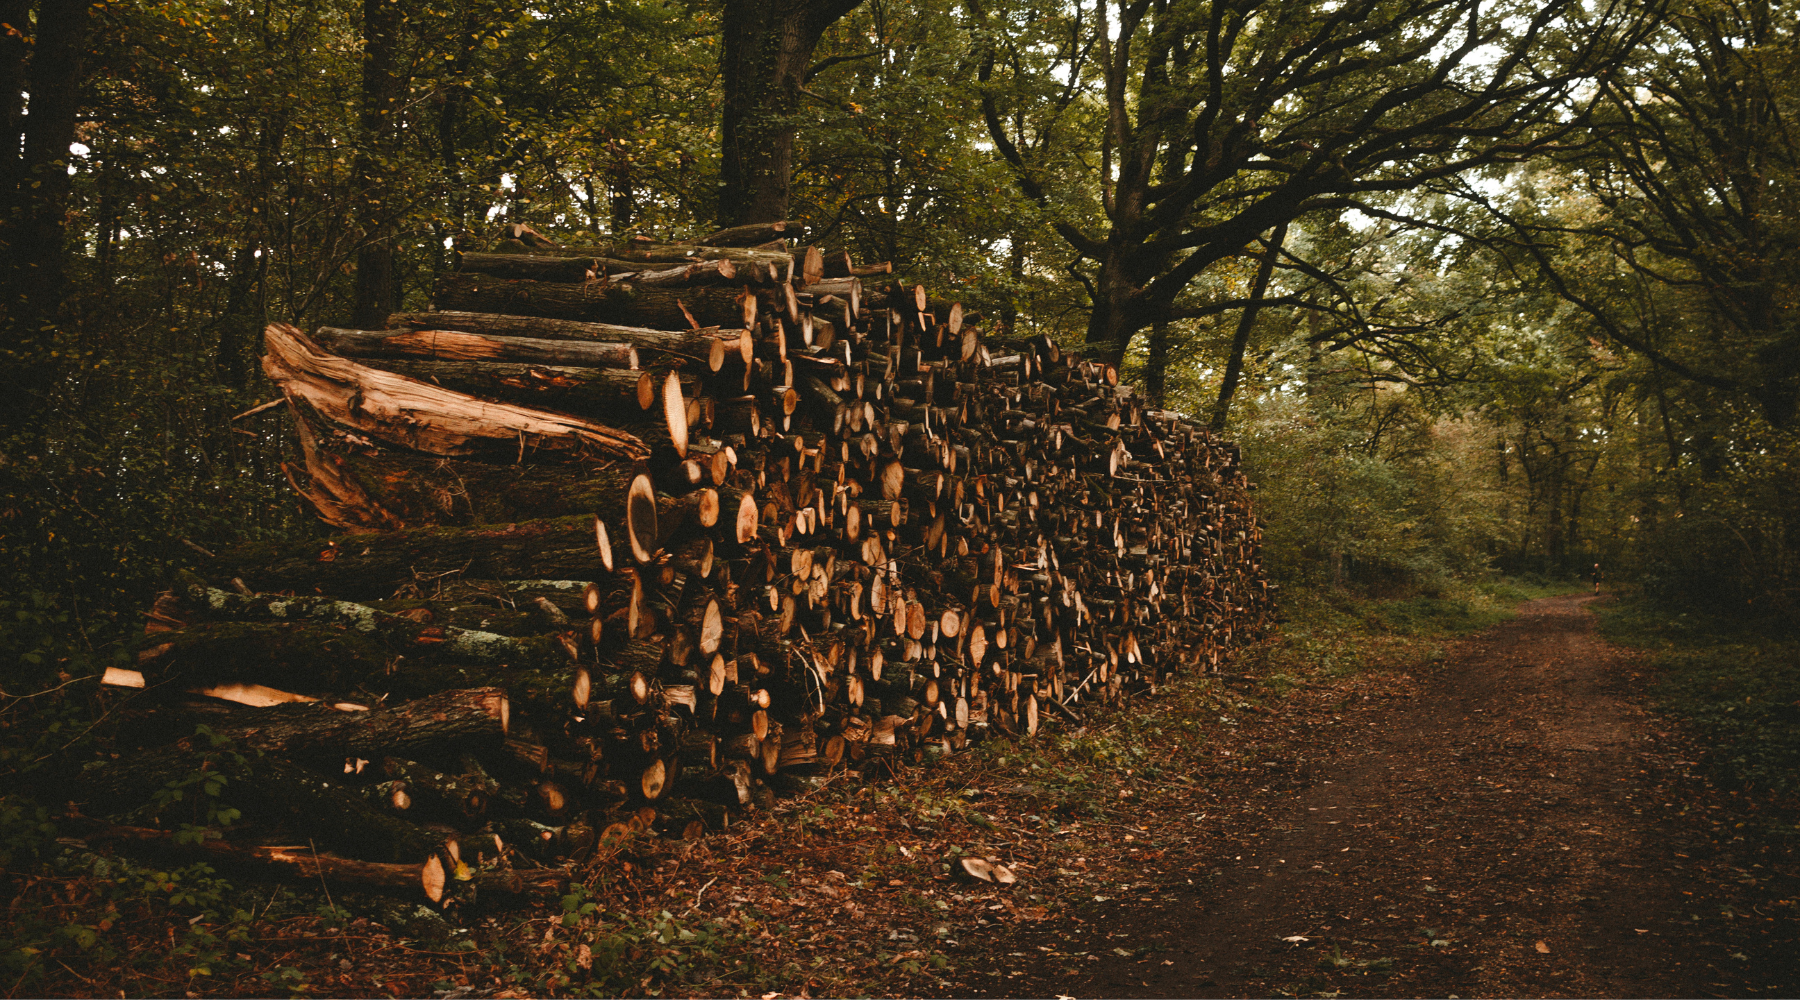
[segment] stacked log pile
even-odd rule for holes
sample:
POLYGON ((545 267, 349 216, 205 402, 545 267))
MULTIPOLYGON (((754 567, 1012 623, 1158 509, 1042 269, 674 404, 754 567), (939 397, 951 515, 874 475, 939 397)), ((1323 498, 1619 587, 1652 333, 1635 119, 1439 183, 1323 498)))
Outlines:
MULTIPOLYGON (((421 882, 436 901, 483 883, 513 892, 608 839, 647 828, 680 835, 715 829, 807 776, 853 767, 868 776, 928 760, 997 734, 1026 736, 1184 671, 1213 669, 1264 626, 1272 604, 1237 451, 1180 414, 1148 407, 1109 367, 1064 352, 1047 337, 999 337, 960 305, 836 253, 791 248, 781 223, 725 231, 685 245, 638 240, 571 249, 514 226, 495 253, 466 253, 436 288, 436 312, 394 314, 384 330, 268 328, 265 369, 286 393, 304 456, 289 472, 295 488, 340 535, 321 543, 230 552, 157 602, 137 667, 114 680, 166 693, 140 720, 145 744, 214 711, 213 732, 266 755, 241 765, 284 821, 308 827, 345 880, 421 882)), ((88 799, 116 803, 210 750, 190 738, 83 775, 88 799)))

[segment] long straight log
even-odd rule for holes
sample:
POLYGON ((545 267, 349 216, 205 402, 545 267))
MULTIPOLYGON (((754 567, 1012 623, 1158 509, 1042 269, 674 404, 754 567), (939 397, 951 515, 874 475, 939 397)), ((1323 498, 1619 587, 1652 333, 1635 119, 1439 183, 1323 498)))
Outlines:
POLYGON ((531 255, 533 254, 461 252, 457 254, 457 269, 508 279, 524 279, 557 282, 583 282, 603 276, 606 272, 602 261, 592 258, 531 255))
POLYGON ((312 338, 322 348, 346 357, 371 358, 417 358, 444 361, 487 361, 597 368, 635 369, 639 363, 634 345, 621 342, 577 341, 481 335, 447 329, 406 329, 370 331, 328 327, 320 327, 312 338))
MULTIPOLYGON (((412 617, 382 612, 368 606, 334 598, 235 593, 195 584, 187 589, 185 605, 195 613, 217 621, 257 623, 289 623, 309 621, 330 625, 377 639, 388 649, 413 657, 510 666, 530 670, 559 668, 574 658, 563 641, 553 636, 515 638, 488 632, 422 622, 412 617)), ((153 668, 162 659, 176 660, 191 647, 208 645, 204 628, 154 634, 144 640, 153 649, 168 643, 171 653, 140 661, 140 666, 153 668)))
POLYGON ((253 754, 264 745, 259 741, 236 744, 245 751, 202 749, 184 743, 152 750, 131 752, 82 768, 62 796, 86 804, 92 816, 144 806, 167 782, 204 769, 225 778, 220 798, 239 807, 250 821, 271 825, 278 823, 314 841, 323 849, 344 851, 384 861, 421 860, 437 848, 442 839, 418 825, 373 808, 338 779, 294 765, 277 753, 253 754))
MULTIPOLYGON (((493 336, 621 342, 645 351, 658 352, 708 362, 715 353, 736 353, 746 362, 751 359, 753 342, 748 329, 708 327, 690 329, 684 321, 673 330, 522 315, 448 310, 439 312, 390 314, 387 321, 392 326, 419 329, 446 328, 493 336)), ((655 363, 655 357, 639 359, 641 363, 655 363)))
MULTIPOLYGON (((324 853, 309 846, 241 846, 210 836, 198 843, 176 843, 172 831, 137 827, 110 827, 85 837, 89 844, 104 844, 127 853, 204 858, 215 863, 277 871, 294 880, 307 883, 323 881, 331 884, 389 890, 409 895, 423 892, 430 898, 426 871, 430 863, 371 862, 324 853)), ((536 869, 476 870, 469 875, 469 882, 478 892, 546 898, 566 891, 573 874, 568 868, 549 867, 536 869)), ((441 898, 443 876, 440 868, 438 879, 441 898)))
MULTIPOLYGON (((431 586, 433 581, 451 578, 487 579, 592 578, 599 568, 594 520, 590 514, 571 517, 454 528, 426 528, 356 535, 348 539, 250 545, 223 552, 210 565, 209 573, 220 580, 242 579, 253 590, 333 595, 349 599, 382 599, 405 587, 431 586)), ((615 548, 620 545, 623 526, 609 523, 615 548)), ((654 525, 645 525, 644 544, 655 545, 654 525)))
POLYGON ((684 288, 637 288, 628 284, 570 284, 496 279, 479 275, 451 272, 440 276, 434 294, 435 305, 448 310, 540 315, 548 318, 633 325, 674 330, 686 326, 753 327, 756 318, 756 297, 733 286, 704 286, 684 288))

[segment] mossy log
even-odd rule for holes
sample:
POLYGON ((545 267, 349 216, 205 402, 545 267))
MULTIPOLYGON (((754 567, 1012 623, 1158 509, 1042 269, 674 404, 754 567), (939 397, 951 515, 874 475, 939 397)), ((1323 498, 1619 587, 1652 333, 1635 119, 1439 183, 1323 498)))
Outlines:
POLYGON ((355 535, 349 538, 246 546, 223 553, 212 565, 212 573, 222 580, 240 578, 255 590, 328 593, 350 599, 391 597, 400 589, 431 588, 431 581, 451 578, 494 579, 554 578, 591 579, 601 570, 593 515, 463 527, 435 527, 355 535))
MULTIPOLYGON (((424 660, 510 666, 526 670, 555 669, 566 664, 574 657, 567 637, 557 634, 520 638, 420 621, 414 617, 391 614, 357 603, 322 597, 293 597, 274 594, 243 595, 208 587, 189 587, 186 600, 196 611, 227 623, 287 624, 304 621, 343 629, 374 639, 386 652, 424 660)), ((204 656, 207 649, 220 647, 222 640, 214 636, 222 625, 203 624, 146 636, 145 656, 140 654, 140 666, 150 678, 160 676, 184 656, 204 656)))

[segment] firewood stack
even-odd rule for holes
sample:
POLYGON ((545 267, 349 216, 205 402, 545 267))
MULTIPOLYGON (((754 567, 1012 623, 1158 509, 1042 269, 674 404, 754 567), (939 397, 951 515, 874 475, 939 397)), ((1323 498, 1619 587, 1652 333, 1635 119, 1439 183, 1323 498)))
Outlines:
MULTIPOLYGON (((780 223, 727 230, 685 245, 636 238, 604 247, 558 247, 526 227, 511 226, 498 253, 466 253, 436 288, 436 312, 395 314, 380 331, 269 326, 265 367, 293 407, 305 460, 289 477, 322 519, 345 532, 324 544, 240 549, 158 601, 137 670, 116 681, 183 692, 165 714, 184 726, 205 703, 238 702, 212 729, 281 759, 268 779, 310 805, 287 812, 332 816, 339 852, 410 864, 434 899, 522 870, 646 827, 687 835, 724 824, 731 810, 762 807, 802 777, 848 767, 876 775, 999 734, 1023 736, 1186 670, 1213 669, 1266 624, 1272 603, 1237 450, 1175 412, 1151 409, 1106 366, 1065 353, 1047 337, 998 337, 960 305, 839 254, 789 247, 780 223)), ((87 779, 98 799, 119 798, 142 765, 87 779)), ((162 755, 201 752, 189 740, 162 755)))

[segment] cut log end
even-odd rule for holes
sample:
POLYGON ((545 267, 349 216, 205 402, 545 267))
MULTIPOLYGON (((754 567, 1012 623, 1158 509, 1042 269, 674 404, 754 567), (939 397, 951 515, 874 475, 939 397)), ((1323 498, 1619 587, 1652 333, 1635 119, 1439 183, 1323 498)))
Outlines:
POLYGON ((682 394, 680 380, 676 372, 670 371, 664 382, 662 392, 663 410, 673 448, 679 456, 686 458, 689 436, 688 404, 682 394))
POLYGON ((421 871, 421 885, 428 900, 435 905, 444 901, 447 881, 444 865, 435 853, 423 865, 421 871))
POLYGON ((648 563, 654 558, 659 537, 657 507, 655 491, 651 478, 646 474, 640 474, 633 479, 628 489, 626 509, 627 519, 626 528, 634 559, 640 563, 648 563))
POLYGON ((667 774, 667 769, 665 764, 660 758, 651 762, 643 771, 640 778, 639 786, 644 798, 648 801, 654 801, 658 799, 665 789, 667 774))
MULTIPOLYGON (((615 567, 614 558, 607 529, 603 520, 596 514, 595 521, 595 531, 598 554, 603 568, 611 573, 615 567)), ((595 603, 590 602, 589 610, 592 614, 596 609, 595 603)))

